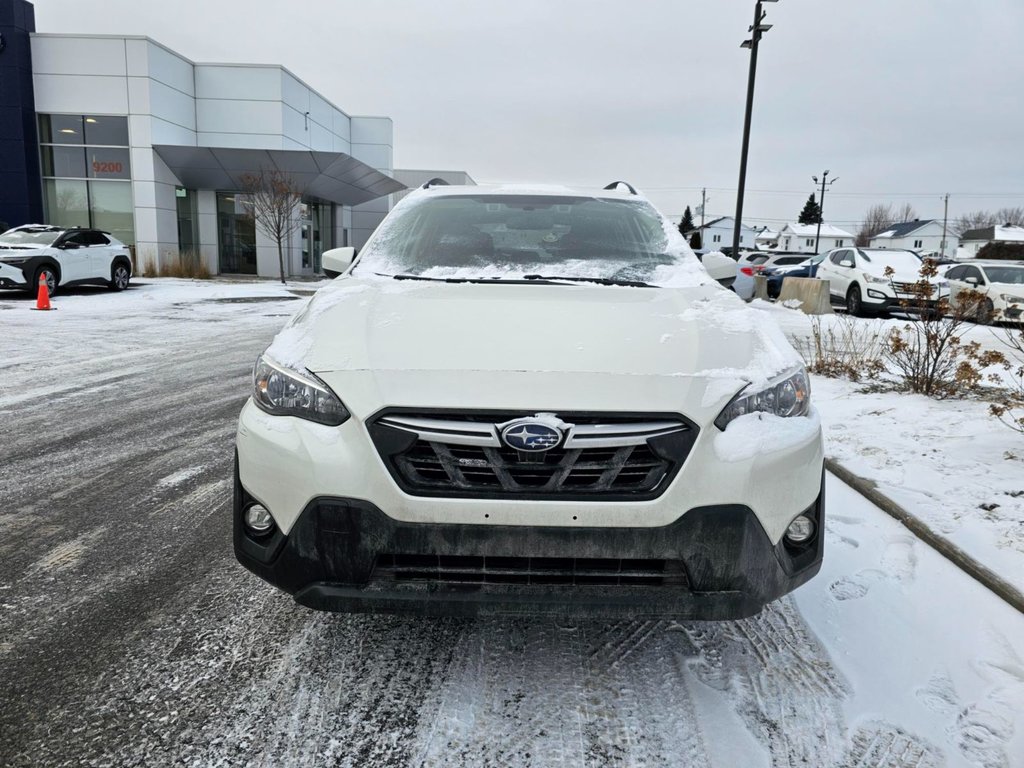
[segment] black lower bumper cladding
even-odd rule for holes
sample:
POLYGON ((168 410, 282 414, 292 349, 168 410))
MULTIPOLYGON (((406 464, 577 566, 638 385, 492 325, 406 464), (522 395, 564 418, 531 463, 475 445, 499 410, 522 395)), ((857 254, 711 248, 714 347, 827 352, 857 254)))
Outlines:
POLYGON ((234 546, 237 559, 252 572, 294 596, 298 603, 318 610, 456 616, 511 614, 614 618, 652 616, 707 620, 734 619, 754 615, 766 604, 797 588, 816 574, 822 562, 824 492, 806 513, 816 521, 816 535, 803 546, 773 545, 750 509, 737 505, 692 508, 672 525, 656 528, 578 528, 404 523, 391 518, 365 500, 319 497, 308 505, 286 537, 278 531, 261 539, 251 537, 242 524, 242 511, 251 501, 235 475, 234 546))

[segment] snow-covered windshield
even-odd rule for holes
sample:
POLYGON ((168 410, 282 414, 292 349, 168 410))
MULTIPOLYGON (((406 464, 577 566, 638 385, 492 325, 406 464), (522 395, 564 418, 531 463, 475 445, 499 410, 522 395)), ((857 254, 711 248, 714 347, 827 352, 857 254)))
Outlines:
POLYGON ((691 283, 708 282, 706 274, 677 230, 667 223, 647 201, 546 194, 425 194, 404 202, 397 208, 360 254, 354 273, 444 279, 517 279, 541 277, 680 284, 680 274, 688 275, 691 283))
POLYGON ((30 246, 35 247, 51 245, 57 238, 61 234, 61 230, 10 230, 0 235, 0 246, 30 246))
POLYGON ((866 251, 862 250, 860 253, 866 262, 874 264, 881 270, 888 266, 899 272, 919 272, 922 266, 921 260, 912 251, 888 250, 866 251))
POLYGON ((984 270, 990 282, 995 283, 1024 285, 1024 267, 1004 266, 986 266, 984 270))

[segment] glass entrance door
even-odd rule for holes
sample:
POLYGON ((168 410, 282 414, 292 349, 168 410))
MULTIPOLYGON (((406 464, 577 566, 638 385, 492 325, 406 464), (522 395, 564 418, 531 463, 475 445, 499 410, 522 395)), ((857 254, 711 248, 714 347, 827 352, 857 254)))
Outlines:
POLYGON ((220 273, 257 274, 256 243, 255 223, 247 214, 246 209, 241 200, 241 193, 233 193, 217 192, 217 208, 220 273))
POLYGON ((331 204, 326 204, 303 201, 300 207, 300 216, 302 220, 301 233, 301 267, 304 272, 318 274, 322 271, 322 255, 325 250, 329 250, 332 246, 333 223, 331 204))

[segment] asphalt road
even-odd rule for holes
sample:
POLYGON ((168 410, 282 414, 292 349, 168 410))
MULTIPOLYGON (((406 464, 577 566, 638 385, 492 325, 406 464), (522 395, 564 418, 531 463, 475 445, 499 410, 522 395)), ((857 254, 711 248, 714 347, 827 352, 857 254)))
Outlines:
POLYGON ((938 766, 934 748, 897 727, 849 723, 844 707, 851 687, 790 598, 750 620, 716 624, 638 621, 613 624, 573 624, 525 619, 449 620, 319 614, 306 610, 239 567, 231 553, 229 507, 234 420, 247 394, 251 364, 298 302, 216 305, 160 304, 114 317, 104 313, 62 318, 60 325, 20 319, 6 324, 6 354, 0 355, 0 707, 0 766, 256 765, 809 765, 938 766))

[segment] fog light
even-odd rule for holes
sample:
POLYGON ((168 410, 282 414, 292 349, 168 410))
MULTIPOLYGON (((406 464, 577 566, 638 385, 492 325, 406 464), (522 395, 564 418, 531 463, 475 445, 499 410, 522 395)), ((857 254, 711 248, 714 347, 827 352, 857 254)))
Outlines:
POLYGON ((815 525, 813 520, 805 515, 800 515, 793 520, 787 529, 785 535, 786 539, 792 543, 799 544, 806 542, 814 535, 815 529, 815 525))
POLYGON ((248 529, 253 533, 259 535, 265 534, 272 529, 274 522, 268 510, 263 506, 259 504, 253 504, 246 509, 244 513, 244 521, 248 529))

